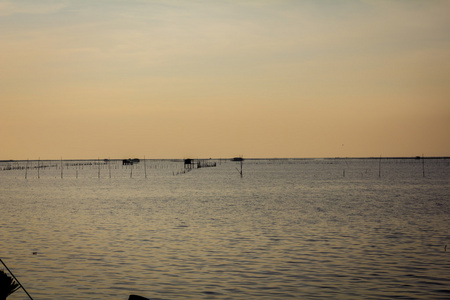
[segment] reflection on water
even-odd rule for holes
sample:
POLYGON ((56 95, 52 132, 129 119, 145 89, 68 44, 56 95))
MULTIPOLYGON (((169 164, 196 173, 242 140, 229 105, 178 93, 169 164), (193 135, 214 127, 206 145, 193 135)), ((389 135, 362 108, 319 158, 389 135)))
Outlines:
MULTIPOLYGON (((146 161, 146 170, 141 162, 132 168, 118 163, 65 166, 62 173, 57 161, 48 163, 49 168, 39 168, 39 179, 35 162, 30 162, 25 179, 25 170, 20 168, 0 171, 1 236, 1 257, 35 299, 126 299, 132 293, 156 299, 309 299, 318 298, 359 299, 402 298, 441 299, 450 297, 450 251, 445 252, 445 244, 450 245, 450 168, 448 159, 430 159, 425 161, 425 178, 421 161, 413 160, 337 160, 248 160, 244 162, 244 175, 242 179, 236 169, 239 163, 220 161, 215 168, 203 168, 179 175, 183 162, 169 161, 146 161)), ((18 291, 7 299, 27 299, 23 291, 18 291)))

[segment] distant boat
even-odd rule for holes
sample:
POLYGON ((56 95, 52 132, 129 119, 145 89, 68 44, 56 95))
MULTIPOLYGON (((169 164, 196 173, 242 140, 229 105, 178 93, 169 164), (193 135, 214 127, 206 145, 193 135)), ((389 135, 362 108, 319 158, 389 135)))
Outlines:
POLYGON ((245 160, 241 157, 234 157, 234 159, 233 157, 231 161, 241 161, 245 160))

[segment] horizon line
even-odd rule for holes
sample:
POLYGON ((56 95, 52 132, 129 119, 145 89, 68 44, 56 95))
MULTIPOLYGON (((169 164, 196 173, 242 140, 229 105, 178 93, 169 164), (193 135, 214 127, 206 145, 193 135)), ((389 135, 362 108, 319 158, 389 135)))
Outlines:
MULTIPOLYGON (((246 158, 242 156, 229 157, 203 158, 140 158, 136 158, 143 160, 182 160, 186 159, 207 160, 230 160, 237 157, 241 157, 245 160, 297 160, 320 159, 450 159, 450 156, 428 156, 418 155, 416 156, 365 156, 357 157, 359 156, 351 157, 352 156, 344 157, 339 156, 333 157, 250 157, 246 158)), ((110 161, 118 161, 126 159, 130 159, 130 157, 126 158, 96 158, 72 159, 74 158, 66 159, 61 158, 57 159, 0 159, 0 162, 9 162, 32 161, 96 161, 100 160, 103 161, 107 160, 110 161)))

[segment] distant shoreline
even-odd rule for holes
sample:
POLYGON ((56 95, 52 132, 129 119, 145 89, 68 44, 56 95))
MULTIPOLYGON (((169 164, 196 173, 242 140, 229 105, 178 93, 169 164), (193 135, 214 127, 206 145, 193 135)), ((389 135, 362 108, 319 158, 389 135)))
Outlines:
MULTIPOLYGON (((380 156, 382 157, 331 157, 303 158, 244 158, 244 160, 301 160, 346 160, 351 159, 351 160, 384 159, 409 159, 413 160, 424 159, 450 159, 450 156, 427 156, 397 157, 386 157, 380 156)), ((0 163, 15 162, 38 161, 60 161, 61 159, 11 159, 9 160, 0 160, 0 163)), ((64 161, 120 161, 125 158, 116 158, 114 159, 62 159, 64 161)), ((167 159, 149 158, 144 159, 150 161, 172 161, 177 162, 185 160, 183 159, 167 159)), ((228 158, 194 158, 197 160, 232 160, 232 156, 228 158)))

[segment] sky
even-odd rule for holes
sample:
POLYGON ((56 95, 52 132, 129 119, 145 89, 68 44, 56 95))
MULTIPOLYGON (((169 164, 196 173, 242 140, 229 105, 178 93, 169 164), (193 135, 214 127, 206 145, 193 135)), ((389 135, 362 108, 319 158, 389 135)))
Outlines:
POLYGON ((163 0, 0 0, 0 159, 79 159, 144 157, 149 158, 215 158, 240 156, 258 158, 292 158, 408 156, 450 156, 450 1, 318 0, 195 0, 189 1, 163 0))

